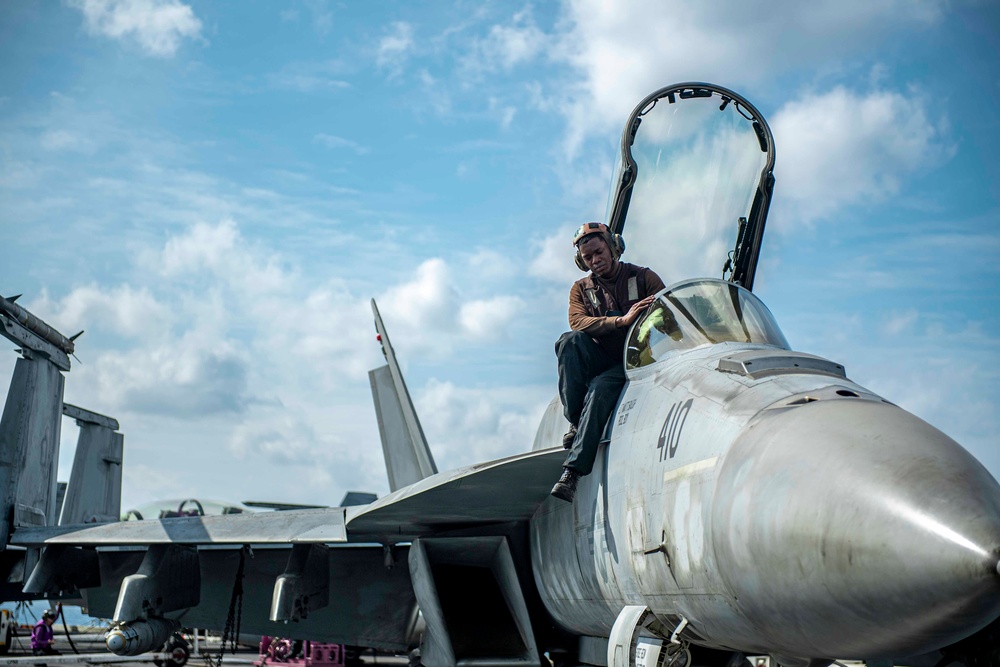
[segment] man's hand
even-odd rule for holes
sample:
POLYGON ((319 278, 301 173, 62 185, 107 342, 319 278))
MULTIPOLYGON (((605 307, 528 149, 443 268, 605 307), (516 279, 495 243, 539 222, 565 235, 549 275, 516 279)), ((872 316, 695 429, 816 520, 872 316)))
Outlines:
POLYGON ((655 300, 655 296, 649 296, 632 305, 628 312, 623 316, 621 318, 622 326, 623 328, 631 326, 640 316, 655 300))

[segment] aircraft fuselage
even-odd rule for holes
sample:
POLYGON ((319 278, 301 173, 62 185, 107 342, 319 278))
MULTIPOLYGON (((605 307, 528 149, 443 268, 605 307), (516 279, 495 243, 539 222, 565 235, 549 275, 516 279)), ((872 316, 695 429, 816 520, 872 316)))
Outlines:
MULTIPOLYGON (((582 479, 573 504, 547 499, 531 522, 533 573, 545 606, 559 624, 577 634, 606 637, 623 605, 644 605, 669 626, 688 619, 690 640, 709 646, 801 658, 868 658, 913 655, 956 641, 969 634, 970 623, 986 624, 1000 612, 996 543, 1000 530, 1000 488, 987 471, 959 445, 939 431, 845 377, 839 365, 808 355, 758 345, 727 342, 689 350, 631 373, 615 414, 610 442, 602 445, 593 474, 582 479)), ((535 448, 555 446, 565 424, 557 399, 548 408, 535 448)))

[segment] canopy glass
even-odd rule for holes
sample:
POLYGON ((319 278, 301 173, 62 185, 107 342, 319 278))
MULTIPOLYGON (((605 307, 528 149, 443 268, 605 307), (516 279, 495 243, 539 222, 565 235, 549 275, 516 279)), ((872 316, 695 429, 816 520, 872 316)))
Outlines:
POLYGON ((654 303, 630 333, 626 356, 626 367, 630 369, 641 367, 662 359, 673 352, 724 342, 754 343, 789 349, 789 345, 769 310, 755 295, 740 286, 717 279, 697 279, 675 285, 665 291, 654 303))
POLYGON ((627 261, 651 267, 667 281, 699 277, 722 277, 751 289, 773 181, 772 172, 774 160, 773 138, 763 118, 748 102, 731 91, 709 84, 677 84, 650 95, 632 112, 625 129, 608 205, 607 220, 612 230, 624 234, 628 249, 627 261))

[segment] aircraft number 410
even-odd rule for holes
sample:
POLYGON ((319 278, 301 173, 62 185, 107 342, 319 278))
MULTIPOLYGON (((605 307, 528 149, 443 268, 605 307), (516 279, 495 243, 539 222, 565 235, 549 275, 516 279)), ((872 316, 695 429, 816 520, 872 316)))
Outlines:
POLYGON ((659 458, 661 462, 669 458, 673 458, 677 450, 683 428, 693 403, 693 398, 688 400, 676 403, 672 406, 665 419, 658 438, 657 445, 659 452, 659 458))

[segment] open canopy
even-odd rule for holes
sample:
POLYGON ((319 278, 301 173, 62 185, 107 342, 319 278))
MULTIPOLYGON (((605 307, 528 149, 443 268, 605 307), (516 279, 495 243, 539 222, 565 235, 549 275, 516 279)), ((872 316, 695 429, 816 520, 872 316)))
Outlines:
POLYGON ((731 91, 706 83, 685 83, 666 87, 648 96, 632 112, 625 127, 608 205, 607 222, 612 231, 623 234, 628 244, 628 261, 649 266, 670 281, 698 277, 719 277, 752 289, 773 183, 774 141, 765 120, 749 102, 731 91))

